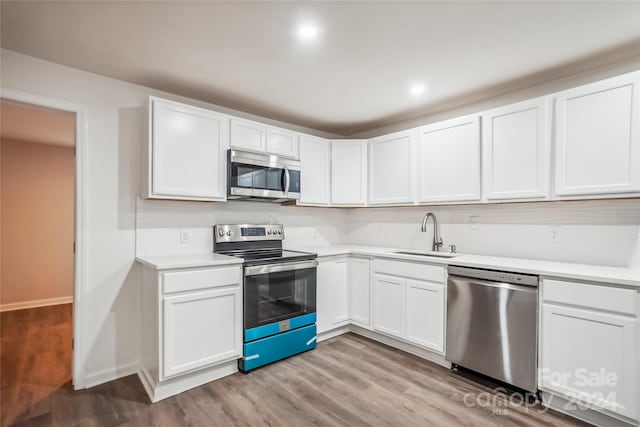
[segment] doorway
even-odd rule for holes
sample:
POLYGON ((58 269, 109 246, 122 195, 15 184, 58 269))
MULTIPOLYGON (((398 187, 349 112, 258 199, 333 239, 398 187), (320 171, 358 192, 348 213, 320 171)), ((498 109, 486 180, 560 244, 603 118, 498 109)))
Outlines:
POLYGON ((76 113, 4 98, 0 98, 0 339, 0 370, 2 377, 0 394, 1 424, 8 425, 37 416, 38 404, 60 388, 72 388, 73 364, 73 307, 75 291, 76 167, 76 113))

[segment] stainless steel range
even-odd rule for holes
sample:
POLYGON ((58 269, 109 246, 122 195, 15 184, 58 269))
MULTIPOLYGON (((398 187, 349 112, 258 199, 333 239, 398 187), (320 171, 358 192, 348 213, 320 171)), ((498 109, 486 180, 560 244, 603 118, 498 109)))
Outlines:
POLYGON ((235 224, 214 226, 214 252, 244 258, 244 356, 239 363, 239 368, 244 372, 316 347, 316 286, 317 254, 282 249, 284 230, 282 225, 268 225, 235 224))

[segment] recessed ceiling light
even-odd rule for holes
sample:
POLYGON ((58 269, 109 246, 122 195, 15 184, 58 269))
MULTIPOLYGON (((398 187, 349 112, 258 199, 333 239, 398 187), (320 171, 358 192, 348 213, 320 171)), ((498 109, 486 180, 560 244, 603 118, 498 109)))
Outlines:
POLYGON ((410 93, 413 95, 419 95, 425 92, 425 87, 423 84, 417 83, 419 84, 415 84, 410 87, 410 93))
POLYGON ((311 40, 316 39, 319 33, 319 29, 316 26, 308 24, 306 24, 298 27, 298 35, 300 39, 305 40, 311 40))

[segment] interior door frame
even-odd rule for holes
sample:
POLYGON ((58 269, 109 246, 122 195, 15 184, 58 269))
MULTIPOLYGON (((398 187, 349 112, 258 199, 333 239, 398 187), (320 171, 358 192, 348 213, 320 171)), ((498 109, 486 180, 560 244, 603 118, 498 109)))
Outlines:
POLYGON ((9 100, 75 113, 75 225, 74 230, 75 236, 73 310, 73 324, 72 381, 74 389, 86 388, 86 370, 85 363, 87 354, 82 332, 84 321, 83 307, 84 301, 84 285, 86 278, 86 254, 87 246, 86 242, 87 234, 86 222, 87 214, 86 174, 87 156, 86 142, 87 135, 86 106, 59 99, 51 98, 12 89, 0 87, 0 97, 9 100))

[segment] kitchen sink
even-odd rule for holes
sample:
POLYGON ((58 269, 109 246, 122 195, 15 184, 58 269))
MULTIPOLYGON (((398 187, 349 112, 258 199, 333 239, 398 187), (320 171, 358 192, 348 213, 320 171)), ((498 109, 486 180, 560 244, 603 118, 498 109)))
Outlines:
POLYGON ((394 253, 402 254, 418 256, 433 257, 447 258, 451 258, 455 257, 459 255, 458 253, 445 252, 427 251, 397 251, 394 253))

